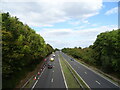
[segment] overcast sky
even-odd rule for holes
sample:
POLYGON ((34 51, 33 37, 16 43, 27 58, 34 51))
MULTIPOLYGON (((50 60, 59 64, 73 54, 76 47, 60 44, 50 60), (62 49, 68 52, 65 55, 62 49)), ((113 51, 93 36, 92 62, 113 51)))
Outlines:
POLYGON ((76 47, 74 46, 80 47, 78 46, 85 48, 83 47, 88 47, 88 46, 93 44, 96 39, 97 35, 101 33, 101 32, 110 31, 118 28, 118 0, 112 0, 115 2, 107 2, 111 0, 103 0, 105 1, 99 0, 52 0, 16 0, 18 1, 12 0, 2 0, 2 4, 1 2, 3 12, 8 12, 13 16, 17 16, 21 22, 22 21, 25 24, 27 24, 32 28, 45 39, 45 42, 51 44, 54 48, 58 48, 60 49, 66 47, 76 47))

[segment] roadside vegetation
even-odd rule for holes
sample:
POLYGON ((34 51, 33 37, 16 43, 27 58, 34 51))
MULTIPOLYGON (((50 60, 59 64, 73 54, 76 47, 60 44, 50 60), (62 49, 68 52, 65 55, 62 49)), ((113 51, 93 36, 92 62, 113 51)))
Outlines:
POLYGON ((84 48, 79 47, 71 48, 66 48, 62 49, 63 52, 68 54, 80 60, 81 60, 90 65, 92 65, 98 68, 104 72, 110 74, 115 77, 119 79, 120 79, 120 29, 116 30, 115 30, 107 32, 102 33, 98 35, 96 40, 93 44, 88 47, 84 48))
POLYGON ((60 61, 62 68, 65 78, 68 88, 80 88, 79 84, 77 82, 72 74, 68 68, 68 67, 63 59, 61 55, 60 56, 60 61))
POLYGON ((68 88, 79 88, 83 89, 84 87, 85 90, 89 90, 89 88, 83 81, 80 77, 79 75, 78 77, 78 75, 68 63, 62 56, 60 53, 60 62, 65 76, 66 82, 68 86, 68 88))
POLYGON ((2 35, 2 87, 5 88, 14 88, 27 73, 32 71, 36 68, 37 64, 38 64, 48 55, 52 52, 54 51, 54 50, 51 45, 45 43, 44 39, 32 29, 27 25, 22 23, 17 17, 13 17, 8 13, 2 13, 2 31, 1 29, 2 35))

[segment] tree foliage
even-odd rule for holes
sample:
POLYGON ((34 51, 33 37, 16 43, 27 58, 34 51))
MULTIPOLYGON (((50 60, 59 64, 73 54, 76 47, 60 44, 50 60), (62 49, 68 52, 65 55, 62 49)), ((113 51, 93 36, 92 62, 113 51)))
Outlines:
POLYGON ((101 66, 103 70, 104 69, 106 71, 113 72, 111 71, 116 71, 120 72, 120 32, 119 34, 120 30, 119 28, 119 30, 115 30, 108 32, 102 33, 99 35, 97 37, 96 41, 94 43, 93 48, 96 54, 95 55, 96 64, 101 66))
POLYGON ((70 55, 71 55, 76 58, 81 59, 85 62, 90 64, 98 66, 104 71, 110 73, 115 72, 120 73, 120 29, 116 30, 115 30, 107 32, 102 33, 98 35, 96 40, 93 45, 90 45, 89 47, 81 49, 82 48, 76 48, 78 47, 72 48, 66 48, 62 49, 62 51, 70 55))
POLYGON ((19 76, 20 72, 21 72, 25 73, 23 71, 28 68, 35 68, 36 64, 40 62, 47 55, 54 51, 52 47, 48 44, 46 44, 43 38, 27 25, 23 24, 17 17, 13 17, 8 14, 10 13, 2 13, 2 68, 3 88, 6 87, 6 88, 15 87, 18 81, 15 81, 16 77, 19 76), (10 84, 10 83, 13 79, 13 83, 10 84), (7 83, 8 81, 8 85, 7 83))
POLYGON ((56 48, 55 47, 54 51, 60 51, 60 49, 56 48))

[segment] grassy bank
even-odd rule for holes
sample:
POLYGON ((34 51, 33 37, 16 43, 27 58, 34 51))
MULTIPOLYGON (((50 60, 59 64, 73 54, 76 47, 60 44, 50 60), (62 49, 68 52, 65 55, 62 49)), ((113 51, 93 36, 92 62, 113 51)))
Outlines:
POLYGON ((72 67, 65 59, 65 58, 61 56, 61 57, 64 61, 64 62, 70 69, 73 73, 74 75, 77 79, 81 87, 87 89, 85 90, 89 90, 89 87, 83 80, 72 67))
POLYGON ((62 66, 62 68, 65 75, 66 81, 68 85, 68 88, 76 88, 75 85, 80 86, 78 88, 81 88, 82 89, 82 88, 85 88, 87 90, 90 88, 83 82, 82 78, 77 74, 77 72, 73 70, 73 68, 68 64, 68 62, 60 55, 60 62, 62 66), (68 76, 70 76, 68 77, 68 76), (71 82, 72 82, 72 83, 71 82), (74 85, 73 85, 74 84, 74 85), (73 85, 73 86, 72 85, 73 85))
POLYGON ((74 77, 71 73, 63 59, 61 55, 60 56, 60 61, 62 68, 66 81, 68 88, 80 88, 79 84, 77 82, 74 78, 74 77))
POLYGON ((100 68, 94 65, 88 64, 83 61, 85 60, 74 58, 73 56, 69 55, 67 55, 73 58, 77 61, 86 66, 92 69, 96 72, 108 79, 109 79, 118 85, 120 85, 120 79, 115 75, 117 74, 112 73, 111 75, 109 72, 109 75, 101 70, 100 68))

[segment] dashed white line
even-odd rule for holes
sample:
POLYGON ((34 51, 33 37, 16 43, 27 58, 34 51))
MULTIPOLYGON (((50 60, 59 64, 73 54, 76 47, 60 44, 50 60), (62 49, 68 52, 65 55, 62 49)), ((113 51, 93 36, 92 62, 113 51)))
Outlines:
POLYGON ((53 71, 54 73, 54 70, 53 71))
POLYGON ((53 82, 53 78, 52 77, 51 82, 53 82))
POLYGON ((109 79, 103 75, 95 71, 81 63, 75 60, 75 62, 79 63, 81 65, 91 71, 103 78, 116 86, 119 87, 116 83, 113 82, 109 79))
POLYGON ((87 83, 82 79, 82 78, 75 70, 66 60, 64 57, 65 60, 74 71, 85 84, 90 90, 91 90, 87 83))
POLYGON ((100 82, 96 81, 96 84, 97 82, 100 86, 100 82))
POLYGON ((87 74, 87 72, 83 72, 86 74, 87 74))

